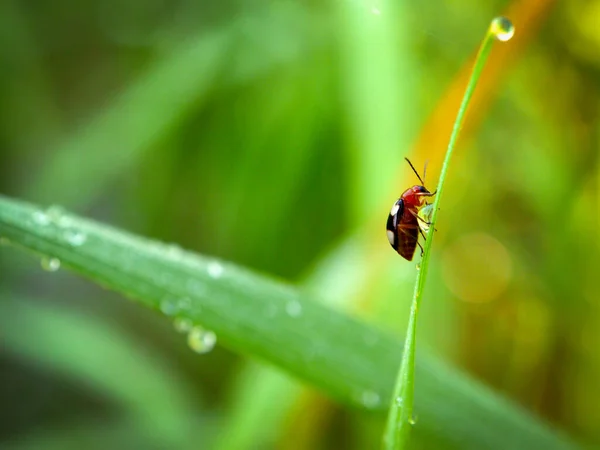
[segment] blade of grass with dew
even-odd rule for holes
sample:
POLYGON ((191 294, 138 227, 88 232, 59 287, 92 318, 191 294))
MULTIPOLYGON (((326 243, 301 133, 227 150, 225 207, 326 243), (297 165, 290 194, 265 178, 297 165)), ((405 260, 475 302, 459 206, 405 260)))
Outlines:
MULTIPOLYGON (((417 275, 402 359, 391 403, 386 427, 383 438, 383 447, 387 450, 400 450, 407 447, 411 429, 414 423, 413 416, 415 368, 416 333, 417 315, 423 292, 429 264, 433 233, 430 233, 425 245, 421 263, 417 268, 417 275)), ((514 28, 511 22, 503 16, 493 19, 487 31, 475 61, 470 79, 457 115, 446 153, 439 179, 431 217, 430 229, 435 229, 441 196, 451 157, 472 96, 494 42, 494 40, 506 41, 510 39, 514 33, 514 28)))
MULTIPOLYGON (((267 362, 316 387, 341 402, 378 413, 385 412, 385 400, 391 397, 401 341, 361 321, 321 305, 310 296, 290 286, 242 268, 134 235, 69 214, 54 207, 46 210, 0 196, 0 234, 3 242, 26 248, 53 262, 45 267, 64 265, 102 285, 122 293, 148 308, 159 311, 171 320, 178 318, 191 320, 196 331, 201 326, 217 333, 219 341, 231 349, 267 362)), ((533 418, 520 408, 499 397, 475 381, 428 355, 420 355, 418 370, 422 401, 419 405, 423 428, 465 448, 512 449, 538 448, 555 449, 577 448, 568 439, 533 418), (437 425, 452 422, 451 429, 437 425)), ((194 345, 193 350, 207 351, 194 345)))

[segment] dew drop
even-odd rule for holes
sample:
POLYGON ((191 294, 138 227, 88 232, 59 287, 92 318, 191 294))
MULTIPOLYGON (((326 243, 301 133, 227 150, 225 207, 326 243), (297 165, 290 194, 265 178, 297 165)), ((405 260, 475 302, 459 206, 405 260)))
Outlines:
POLYGON ((64 238, 71 246, 76 247, 80 246, 86 242, 87 238, 86 234, 78 230, 66 230, 64 233, 64 238))
POLYGON ((213 278, 217 279, 221 277, 224 271, 224 270, 223 266, 219 263, 214 261, 210 263, 209 262, 207 269, 209 275, 213 278))
POLYGON ((32 216, 35 223, 41 226, 45 226, 49 224, 51 220, 50 219, 50 218, 45 212, 41 211, 35 211, 32 216))
POLYGON ((370 409, 374 408, 378 406, 380 402, 380 395, 373 391, 368 390, 370 391, 364 391, 361 395, 361 402, 365 407, 370 409))
POLYGON ((417 421, 417 417, 416 416, 409 419, 409 424, 413 426, 416 425, 417 421))
POLYGON ((498 40, 504 42, 510 40, 513 36, 515 31, 514 26, 508 18, 500 16, 493 19, 490 26, 490 31, 494 36, 498 40))
POLYGON ((173 323, 176 330, 181 333, 187 333, 191 331, 193 327, 193 323, 189 319, 185 318, 176 318, 173 323))
POLYGON ((179 246, 175 244, 172 244, 167 246, 166 251, 167 256, 173 259, 178 259, 182 257, 183 251, 179 246))
POLYGON ((169 298, 166 298, 161 301, 160 305, 160 309, 164 314, 168 316, 172 316, 176 314, 178 312, 178 308, 177 304, 174 300, 169 298))
POLYGON ((402 397, 400 396, 399 395, 396 399, 396 405, 399 407, 403 407, 404 403, 404 401, 402 397))
POLYGON ((302 306, 299 302, 294 300, 287 303, 286 307, 286 311, 289 316, 293 317, 297 317, 301 315, 302 311, 302 306))
POLYGON ((43 270, 50 272, 54 272, 58 270, 59 269, 61 264, 59 259, 57 258, 43 257, 41 260, 41 266, 43 270))
POLYGON ((66 225, 68 221, 68 218, 64 217, 65 211, 61 206, 53 205, 46 209, 45 214, 48 216, 49 220, 55 223, 60 226, 66 225))
POLYGON ((188 346, 195 352, 201 354, 207 353, 211 351, 214 347, 216 343, 217 339, 216 334, 210 330, 206 330, 200 326, 196 326, 191 329, 188 334, 188 346))
POLYGON ((421 265, 422 264, 418 263, 416 265, 416 269, 418 272, 421 268, 421 265))

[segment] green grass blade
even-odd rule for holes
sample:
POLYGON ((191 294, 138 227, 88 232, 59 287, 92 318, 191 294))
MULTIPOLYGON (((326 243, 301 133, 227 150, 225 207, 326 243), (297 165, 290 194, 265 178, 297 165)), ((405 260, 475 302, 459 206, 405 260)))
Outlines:
POLYGON ((119 175, 133 167, 177 131, 188 116, 202 106, 213 90, 247 81, 277 67, 281 62, 274 50, 254 55, 254 40, 266 39, 278 30, 290 31, 278 40, 280 45, 288 39, 302 51, 310 46, 292 23, 302 28, 307 22, 305 7, 285 5, 281 7, 257 8, 255 17, 244 17, 223 26, 212 29, 203 29, 183 40, 169 44, 121 91, 116 93, 97 114, 91 117, 60 143, 48 149, 49 158, 43 165, 27 191, 29 197, 44 201, 57 201, 70 207, 86 205, 119 175), (246 39, 247 32, 253 39, 246 39))
POLYGON ((117 97, 108 108, 100 113, 78 132, 71 135, 64 143, 54 150, 54 154, 30 188, 31 194, 38 198, 47 199, 50 195, 72 205, 85 202, 100 190, 105 182, 138 159, 142 153, 158 140, 165 137, 176 125, 181 116, 190 109, 206 94, 221 65, 223 49, 228 43, 228 34, 214 32, 207 33, 181 45, 156 61, 143 76, 117 97), (63 180, 57 186, 56 180, 63 180))
MULTIPOLYGON (((71 268, 96 282, 133 298, 143 305, 174 318, 186 318, 215 332, 220 342, 231 349, 265 361, 318 388, 341 402, 382 413, 391 394, 402 342, 360 321, 321 305, 292 287, 241 268, 133 235, 53 209, 46 211, 24 203, 0 197, 0 236, 16 245, 29 249, 44 257, 59 258, 63 266, 71 268)), ((464 448, 512 449, 529 448, 561 449, 576 448, 567 439, 554 432, 517 407, 503 400, 473 380, 422 354, 416 367, 419 380, 419 416, 424 432, 433 433, 464 448)))
MULTIPOLYGON (((427 275, 434 233, 429 233, 428 238, 425 243, 423 257, 418 269, 408 326, 406 336, 403 355, 393 395, 383 440, 383 445, 386 450, 399 450, 407 447, 411 429, 413 425, 413 415, 415 372, 416 331, 418 310, 420 305, 427 275)), ((462 126, 467 109, 495 39, 506 41, 511 38, 514 31, 512 24, 506 18, 496 18, 491 23, 475 60, 474 67, 456 118, 439 178, 435 199, 433 204, 430 229, 435 229, 439 207, 450 160, 462 126)))

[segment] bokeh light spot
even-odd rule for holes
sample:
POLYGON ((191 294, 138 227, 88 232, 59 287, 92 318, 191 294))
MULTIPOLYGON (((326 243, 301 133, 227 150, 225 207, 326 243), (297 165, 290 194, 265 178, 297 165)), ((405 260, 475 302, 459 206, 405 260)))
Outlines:
POLYGON ((443 256, 442 267, 442 275, 446 284, 453 294, 463 301, 474 302, 486 302, 497 298, 506 288, 511 277, 512 267, 512 261, 504 245, 492 236, 482 233, 472 233, 463 236, 446 248, 443 256))

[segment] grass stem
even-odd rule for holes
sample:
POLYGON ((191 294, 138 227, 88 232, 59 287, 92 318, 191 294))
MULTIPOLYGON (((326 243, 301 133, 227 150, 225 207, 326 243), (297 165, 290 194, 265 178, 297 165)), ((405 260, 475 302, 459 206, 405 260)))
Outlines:
MULTIPOLYGON (((411 429, 414 423, 413 415, 416 336, 417 315, 421 301, 427 275, 434 233, 429 233, 424 246, 424 250, 421 262, 416 266, 418 270, 401 363, 391 403, 385 431, 383 438, 383 449, 388 450, 402 450, 407 448, 411 429)), ((486 33, 475 60, 472 72, 455 121, 440 174, 430 222, 430 230, 434 230, 437 222, 437 216, 450 161, 460 133, 468 107, 492 47, 494 40, 506 41, 510 39, 514 33, 514 28, 511 22, 502 16, 493 19, 486 33)))

